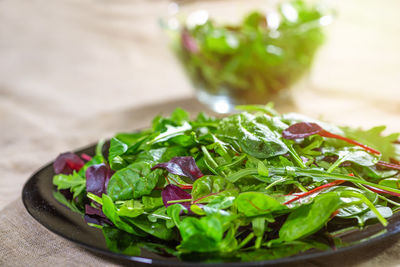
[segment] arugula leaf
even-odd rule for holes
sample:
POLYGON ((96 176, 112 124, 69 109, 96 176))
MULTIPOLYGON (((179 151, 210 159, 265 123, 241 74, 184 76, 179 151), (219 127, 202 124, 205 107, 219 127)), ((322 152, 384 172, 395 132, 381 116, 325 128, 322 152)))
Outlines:
POLYGON ((83 216, 84 212, 80 209, 79 209, 74 201, 68 201, 63 194, 58 191, 54 191, 53 193, 53 197, 59 202, 64 205, 68 208, 74 212, 81 213, 83 216))
POLYGON ((69 189, 73 194, 73 198, 77 197, 79 195, 83 192, 84 192, 85 188, 86 181, 84 177, 81 177, 78 173, 74 171, 71 175, 61 174, 55 175, 53 179, 53 184, 56 185, 58 190, 63 189, 69 189))
POLYGON ((396 154, 395 147, 393 143, 400 138, 400 133, 394 133, 387 136, 383 136, 383 132, 386 128, 386 126, 378 126, 370 129, 366 131, 361 129, 355 129, 348 127, 342 127, 343 131, 344 131, 346 136, 366 145, 376 149, 382 153, 382 160, 388 161, 392 158, 396 158, 396 154))
POLYGON ((187 131, 192 129, 191 125, 187 122, 185 122, 182 126, 178 126, 166 125, 166 130, 158 134, 151 140, 147 142, 148 145, 152 145, 158 143, 166 141, 172 138, 183 134, 187 131))

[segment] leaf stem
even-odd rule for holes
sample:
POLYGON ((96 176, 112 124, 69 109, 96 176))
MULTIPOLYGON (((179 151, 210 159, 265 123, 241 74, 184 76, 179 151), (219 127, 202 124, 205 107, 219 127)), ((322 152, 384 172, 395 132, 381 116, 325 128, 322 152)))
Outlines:
POLYGON ((381 223, 382 225, 386 227, 388 224, 387 220, 383 217, 372 203, 362 194, 349 191, 345 191, 341 192, 341 195, 359 198, 369 207, 372 212, 374 212, 377 217, 377 218, 381 223))
POLYGON ((289 151, 288 151, 292 157, 299 166, 300 167, 303 169, 307 168, 306 167, 306 166, 303 162, 303 161, 293 147, 293 145, 288 145, 288 147, 289 151))
POLYGON ((177 203, 186 202, 190 202, 194 199, 180 199, 176 200, 172 200, 166 202, 169 204, 177 203))
POLYGON ((302 194, 298 195, 292 199, 289 200, 284 203, 282 203, 286 205, 291 203, 299 199, 304 197, 321 190, 325 188, 331 187, 339 184, 345 182, 342 180, 336 180, 336 181, 326 184, 322 185, 302 194))
POLYGON ((347 159, 348 154, 347 154, 341 158, 339 158, 328 168, 327 172, 330 173, 335 169, 347 159))
POLYGON ((103 203, 102 198, 96 195, 93 195, 95 194, 89 192, 88 194, 87 192, 87 197, 95 202, 100 203, 98 204, 103 205, 103 203))
POLYGON ((242 155, 233 161, 231 163, 219 166, 216 170, 217 171, 224 170, 222 169, 229 168, 233 167, 244 160, 247 156, 247 154, 244 154, 242 155))
POLYGON ((267 190, 273 186, 274 186, 279 183, 285 180, 285 178, 283 177, 273 182, 266 187, 265 186, 265 190, 267 190))
MULTIPOLYGON (((216 170, 214 169, 219 167, 218 165, 212 157, 208 151, 205 146, 201 146, 201 149, 205 156, 205 162, 209 161, 210 165, 213 165, 211 166, 214 171, 216 170)), ((222 171, 221 172, 226 178, 226 174, 222 171)))
MULTIPOLYGON (((295 171, 298 176, 311 176, 328 179, 333 180, 343 180, 348 181, 354 183, 358 183, 369 186, 374 187, 391 192, 398 193, 400 194, 400 190, 381 185, 373 183, 357 178, 355 178, 341 174, 335 173, 328 173, 324 171, 306 169, 308 170, 299 169, 295 171)), ((278 174, 285 175, 286 170, 283 168, 276 168, 272 170, 278 174)))
POLYGON ((239 249, 243 247, 254 237, 254 233, 252 232, 238 245, 237 249, 239 249))
POLYGON ((361 147, 365 150, 371 153, 378 155, 382 154, 377 150, 367 146, 356 141, 343 136, 337 135, 329 132, 325 130, 323 130, 317 134, 321 135, 320 136, 324 137, 337 139, 342 140, 348 143, 361 147))

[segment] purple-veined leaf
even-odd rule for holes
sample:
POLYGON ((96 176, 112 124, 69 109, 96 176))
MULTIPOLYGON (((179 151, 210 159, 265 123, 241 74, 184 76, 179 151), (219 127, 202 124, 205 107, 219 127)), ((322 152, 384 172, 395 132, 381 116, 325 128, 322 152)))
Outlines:
POLYGON ((305 138, 312 135, 317 134, 323 131, 323 130, 319 125, 315 123, 304 122, 300 122, 292 125, 283 131, 282 134, 283 138, 288 139, 298 139, 305 138))
POLYGON ((163 163, 156 164, 152 169, 153 170, 159 168, 163 168, 167 170, 168 172, 176 175, 183 176, 187 177, 194 181, 199 178, 203 176, 202 172, 200 170, 196 164, 196 163, 193 157, 189 156, 184 156, 186 157, 175 157, 170 160, 170 161, 163 163))
POLYGON ((374 154, 378 155, 382 154, 377 150, 372 148, 344 136, 334 134, 323 129, 322 127, 315 123, 304 122, 300 122, 292 125, 286 129, 282 133, 282 137, 286 139, 298 139, 305 138, 312 135, 317 134, 323 137, 330 138, 338 139, 357 146, 361 147, 367 151, 374 154))
MULTIPOLYGON (((188 193, 179 187, 175 185, 170 184, 165 187, 161 193, 162 199, 165 207, 167 207, 177 203, 168 203, 168 201, 179 200, 183 200, 192 199, 192 195, 188 193)), ((183 201, 185 202, 179 202, 179 204, 181 204, 188 209, 190 208, 191 203, 187 201, 183 201)))
POLYGON ((67 200, 71 201, 73 198, 73 193, 70 193, 72 192, 68 189, 60 189, 59 191, 67 200))
POLYGON ((86 173, 86 191, 94 194, 100 197, 101 197, 103 193, 107 193, 106 188, 107 190, 108 183, 111 177, 114 173, 115 172, 108 167, 110 166, 108 166, 103 163, 95 165, 93 165, 87 168, 86 173))
POLYGON ((103 213, 101 209, 95 208, 91 206, 86 204, 85 207, 85 214, 88 215, 95 215, 101 217, 106 218, 105 214, 103 213))
POLYGON ((109 225, 113 225, 113 224, 105 215, 102 211, 101 209, 95 208, 91 206, 86 204, 85 207, 85 214, 84 218, 87 223, 90 223, 99 225, 103 225, 107 224, 109 225))
POLYGON ((198 50, 198 46, 195 40, 190 34, 187 29, 186 29, 182 31, 181 38, 182 45, 185 49, 186 50, 191 53, 197 53, 199 49, 198 50))
POLYGON ((67 152, 59 155, 56 159, 53 165, 54 170, 56 174, 72 174, 74 170, 79 171, 82 167, 84 165, 84 161, 77 155, 71 152, 67 152))

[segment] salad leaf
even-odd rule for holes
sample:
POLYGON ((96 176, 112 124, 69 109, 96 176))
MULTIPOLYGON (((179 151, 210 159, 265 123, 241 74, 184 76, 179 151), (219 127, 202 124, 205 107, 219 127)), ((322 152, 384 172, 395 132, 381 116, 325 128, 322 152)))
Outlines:
POLYGON ((332 192, 321 195, 315 198, 314 203, 306 205, 300 207, 291 213, 279 231, 279 236, 280 240, 289 241, 297 240, 314 233, 320 229, 329 219, 332 213, 341 207, 342 203, 340 202, 340 198, 338 194, 332 192))
POLYGON ((165 207, 172 205, 169 201, 178 201, 176 202, 182 201, 180 204, 187 208, 190 206, 190 202, 185 201, 188 200, 192 200, 192 196, 179 187, 175 185, 169 184, 163 190, 161 194, 162 194, 162 200, 165 207))
POLYGON ((400 160, 397 156, 395 150, 393 143, 400 138, 400 133, 395 133, 385 136, 381 133, 386 129, 386 126, 378 126, 370 129, 366 131, 365 130, 349 128, 350 127, 344 127, 342 128, 346 135, 350 138, 355 139, 362 143, 366 145, 378 149, 382 154, 382 160, 388 161, 392 158, 400 160))
POLYGON ((238 142, 243 150, 243 151, 252 156, 259 158, 267 158, 279 155, 285 154, 288 150, 285 144, 281 141, 279 136, 266 125, 257 122, 252 114, 242 113, 241 114, 233 115, 222 120, 219 126, 219 134, 226 140, 234 140, 238 142))
POLYGON ((81 194, 85 189, 85 178, 80 176, 79 174, 74 171, 73 173, 69 175, 63 174, 54 175, 53 182, 57 187, 58 190, 65 189, 70 189, 70 190, 73 194, 73 198, 74 198, 81 194))
POLYGON ((170 173, 182 176, 188 177, 192 180, 194 181, 199 178, 203 176, 202 172, 201 171, 196 164, 196 163, 193 157, 174 157, 168 162, 156 164, 152 169, 152 170, 160 168, 162 168, 166 169, 170 173))
POLYGON ((73 173, 73 171, 78 171, 83 167, 84 163, 84 162, 80 157, 75 154, 71 152, 67 152, 59 155, 54 162, 53 166, 55 174, 64 174, 68 175, 73 173))
POLYGON ((223 232, 222 225, 219 219, 215 216, 209 216, 198 219, 191 217, 185 218, 180 224, 179 228, 182 239, 182 243, 179 245, 178 249, 182 251, 189 252, 189 251, 206 252, 218 251, 220 245, 223 237, 223 232))
POLYGON ((143 162, 135 162, 125 168, 118 171, 113 175, 109 181, 107 189, 107 194, 114 200, 128 200, 134 198, 136 199, 142 196, 150 194, 156 185, 158 181, 158 171, 151 171, 151 167, 149 163, 143 162))
POLYGON ((243 213, 246 216, 255 216, 259 215, 268 214, 275 211, 285 210, 287 208, 272 197, 262 193, 258 192, 243 192, 236 198, 235 202, 237 206, 239 212, 243 213))
POLYGON ((97 165, 93 165, 87 168, 86 173, 86 191, 94 194, 98 196, 102 196, 103 193, 106 193, 107 188, 108 184, 109 181, 114 172, 108 166, 103 163, 97 165))

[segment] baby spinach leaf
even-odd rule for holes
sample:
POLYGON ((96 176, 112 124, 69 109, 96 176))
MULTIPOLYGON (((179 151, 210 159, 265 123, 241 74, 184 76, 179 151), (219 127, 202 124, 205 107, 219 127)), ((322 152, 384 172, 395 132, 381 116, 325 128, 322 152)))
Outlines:
POLYGON ((107 191, 108 195, 114 200, 128 200, 134 198, 136 199, 144 195, 149 195, 156 185, 161 171, 151 171, 151 167, 149 163, 143 162, 135 162, 125 168, 118 171, 112 176, 108 184, 107 191))
POLYGON ((151 210, 155 210, 153 209, 158 208, 164 205, 163 202, 162 198, 160 193, 156 194, 154 194, 154 190, 151 194, 151 195, 146 196, 148 195, 142 197, 142 201, 144 208, 146 211, 151 210))
POLYGON ((171 217, 172 220, 177 227, 179 229, 181 221, 180 218, 180 214, 188 211, 185 206, 184 206, 180 204, 174 204, 167 207, 167 213, 169 217, 171 217))
MULTIPOLYGON (((362 214, 352 216, 352 218, 356 218, 358 222, 358 223, 361 227, 365 226, 365 225, 368 220, 377 219, 377 217, 375 213, 372 211, 370 210, 362 214)), ((384 206, 376 206, 377 210, 384 218, 388 218, 392 216, 393 214, 393 212, 391 208, 384 206)))
POLYGON ((147 217, 150 222, 154 222, 160 219, 167 221, 171 221, 172 222, 171 218, 166 214, 167 208, 165 207, 160 207, 151 213, 147 215, 147 217))
POLYGON ((213 214, 219 214, 225 216, 232 216, 233 214, 224 210, 229 208, 233 205, 235 198, 236 197, 230 196, 218 196, 213 199, 206 205, 202 207, 203 211, 208 215, 213 214))
POLYGON ((215 193, 220 192, 224 190, 228 190, 233 188, 233 185, 228 182, 223 178, 219 176, 212 176, 206 175, 196 180, 193 185, 192 192, 193 199, 196 200, 202 197, 204 197, 213 193, 215 193))
POLYGON ((119 207, 117 212, 119 216, 132 217, 136 217, 144 213, 144 206, 140 201, 131 199, 131 200, 124 201, 122 205, 120 206, 119 207))
POLYGON ((139 240, 134 235, 130 235, 116 228, 112 227, 103 227, 102 229, 108 249, 114 252, 118 253, 122 253, 126 255, 133 256, 139 256, 141 251, 138 245, 139 240))
POLYGON ((314 233, 323 227, 323 226, 329 219, 332 213, 338 209, 342 204, 340 201, 340 196, 336 193, 332 192, 330 193, 322 194, 316 197, 313 203, 306 205, 300 207, 291 213, 289 215, 287 219, 279 231, 279 240, 290 241, 300 239, 308 236, 314 233))
POLYGON ((133 225, 145 232, 160 239, 165 240, 170 240, 174 238, 175 236, 175 232, 170 229, 167 228, 164 220, 159 220, 149 223, 147 216, 143 215, 133 218, 125 218, 126 221, 132 225, 133 225))
POLYGON ((109 162, 112 162, 115 157, 122 155, 128 150, 128 145, 125 143, 114 137, 110 140, 109 157, 109 162))
POLYGON ((284 154, 289 150, 286 146, 280 139, 279 135, 275 132, 274 132, 266 125, 256 122, 255 118, 253 115, 246 113, 241 113, 226 118, 221 121, 218 130, 223 140, 236 140, 240 145, 244 152, 257 158, 267 158, 284 154))
POLYGON ((254 216, 267 214, 271 213, 275 211, 279 211, 287 209, 286 207, 272 197, 262 193, 258 192, 246 192, 239 194, 235 201, 235 205, 237 206, 239 212, 243 213, 246 216, 254 216))
MULTIPOLYGON (((370 209, 369 208, 365 203, 361 202, 359 198, 355 197, 347 196, 341 196, 340 201, 345 205, 338 210, 339 211, 337 215, 335 216, 344 218, 353 217, 358 214, 360 214, 365 212, 370 209), (355 203, 352 206, 351 203, 355 203)), ((334 188, 333 187, 331 191, 337 192, 350 191, 362 194, 372 203, 376 203, 378 199, 378 195, 377 194, 370 191, 362 190, 361 189, 344 186, 338 186, 334 188)))
POLYGON ((325 155, 337 155, 338 157, 337 162, 338 160, 338 165, 346 161, 352 162, 362 166, 373 166, 377 163, 379 159, 378 157, 371 154, 362 149, 353 147, 346 147, 339 149, 337 149, 330 147, 326 148, 322 148, 322 153, 325 155))
POLYGON ((223 237, 223 232, 222 225, 219 219, 215 216, 209 216, 198 219, 192 217, 188 217, 182 220, 179 227, 180 233, 182 238, 182 242, 178 247, 178 249, 184 252, 207 252, 218 251, 221 242, 223 237))
POLYGON ((388 179, 384 179, 379 182, 380 185, 382 185, 393 188, 398 189, 400 189, 400 179, 398 178, 386 178, 388 179))

